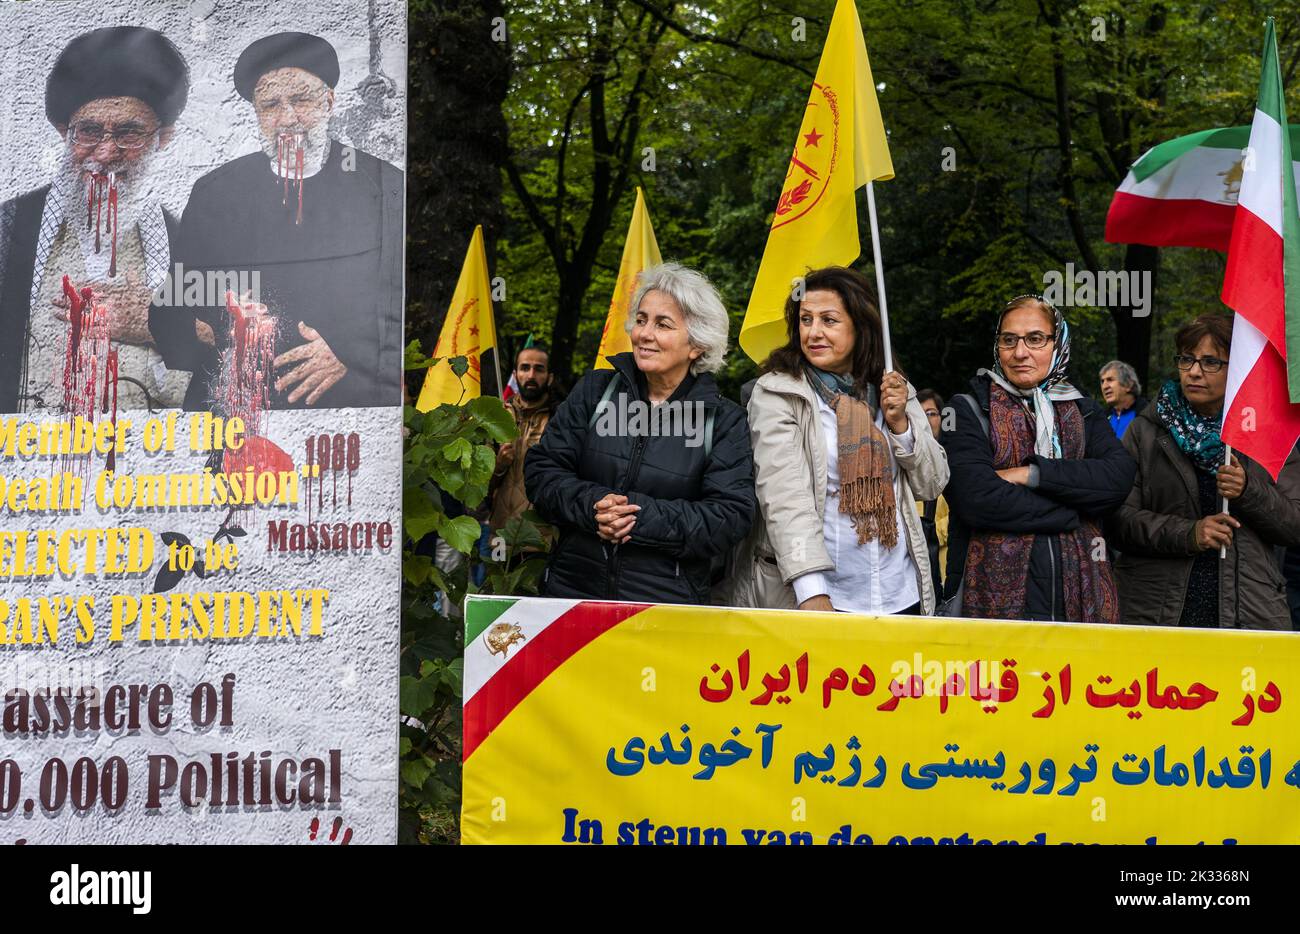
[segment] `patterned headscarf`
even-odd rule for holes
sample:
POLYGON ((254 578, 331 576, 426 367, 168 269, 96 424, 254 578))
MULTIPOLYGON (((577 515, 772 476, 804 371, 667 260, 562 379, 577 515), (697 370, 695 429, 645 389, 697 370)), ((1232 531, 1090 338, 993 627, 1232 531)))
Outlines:
POLYGON ((1028 294, 1015 297, 1006 304, 995 326, 994 345, 994 365, 992 369, 980 369, 977 374, 988 376, 1006 391, 1031 407, 1035 418, 1035 454, 1049 458, 1060 458, 1062 451, 1055 420, 1054 402, 1083 398, 1082 394, 1066 379, 1069 359, 1070 339, 1068 325, 1059 310, 1040 294, 1028 294), (1026 298, 1033 299, 1049 310, 1053 317, 1055 334, 1053 356, 1047 376, 1035 388, 1023 390, 1013 385, 1003 371, 996 339, 1002 322, 1012 306, 1026 298))

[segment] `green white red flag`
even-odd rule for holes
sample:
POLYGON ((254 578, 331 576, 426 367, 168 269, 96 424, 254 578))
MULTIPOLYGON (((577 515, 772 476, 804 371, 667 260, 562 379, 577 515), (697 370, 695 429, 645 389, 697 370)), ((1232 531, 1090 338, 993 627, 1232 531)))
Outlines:
MULTIPOLYGON (((1243 165, 1252 127, 1247 125, 1204 130, 1164 142, 1148 150, 1132 167, 1114 195, 1106 219, 1105 236, 1106 242, 1205 248, 1226 252, 1229 246, 1243 174, 1243 165)), ((1300 151, 1300 126, 1290 125, 1289 134, 1292 152, 1300 151)), ((1292 162, 1293 172, 1300 171, 1300 164, 1292 162)))
POLYGON ((1258 101, 1243 164, 1240 192, 1235 211, 1222 294, 1223 301, 1236 311, 1221 432, 1222 441, 1249 456, 1276 477, 1300 434, 1300 386, 1300 224, 1289 134, 1282 131, 1287 122, 1273 21, 1270 17, 1266 27, 1258 101))

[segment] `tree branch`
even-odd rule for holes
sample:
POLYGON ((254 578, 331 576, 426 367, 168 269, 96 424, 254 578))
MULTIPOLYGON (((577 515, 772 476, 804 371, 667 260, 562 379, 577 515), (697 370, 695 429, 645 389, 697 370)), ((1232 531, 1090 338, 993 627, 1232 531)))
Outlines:
POLYGON ((732 38, 697 32, 672 19, 651 0, 630 0, 643 9, 665 26, 692 43, 705 43, 718 45, 737 50, 759 60, 776 63, 795 70, 810 79, 815 77, 815 71, 793 60, 759 49, 744 44, 732 38))
POLYGON ((557 269, 562 267, 564 260, 563 249, 554 226, 548 223, 536 201, 527 187, 511 153, 505 162, 507 175, 527 214, 546 242, 556 264, 557 269))
POLYGON ((1060 15, 1049 14, 1039 0, 1039 6, 1052 31, 1053 67, 1053 82, 1055 97, 1057 140, 1060 156, 1058 179, 1068 224, 1081 256, 1089 269, 1099 269, 1098 258, 1089 241, 1078 206, 1078 195, 1076 190, 1072 151, 1070 106, 1065 68, 1059 35, 1060 15))

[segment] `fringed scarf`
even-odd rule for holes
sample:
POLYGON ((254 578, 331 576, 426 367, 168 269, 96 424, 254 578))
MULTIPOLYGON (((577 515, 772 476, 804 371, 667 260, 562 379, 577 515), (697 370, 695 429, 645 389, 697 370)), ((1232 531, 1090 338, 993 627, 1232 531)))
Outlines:
POLYGON ((855 389, 852 378, 830 373, 811 367, 805 367, 806 376, 814 391, 835 412, 837 428, 837 459, 840 482, 839 511, 850 516, 860 544, 877 539, 883 547, 891 549, 897 545, 898 533, 891 461, 887 440, 875 423, 875 386, 866 386, 866 399, 855 389))
MULTIPOLYGON (((964 580, 963 614, 972 618, 1024 619, 1028 598, 1027 577, 1035 534, 971 530, 964 580)), ((1109 562, 1093 553, 1105 539, 1095 519, 1081 514, 1079 528, 1053 536, 1057 540, 1065 620, 1105 624, 1119 622, 1118 598, 1109 562)), ((1036 433, 1029 410, 996 383, 990 386, 990 430, 993 469, 1023 466, 1035 451, 1036 433)), ((1085 455, 1083 414, 1073 401, 1054 403, 1062 459, 1082 459, 1085 455)))

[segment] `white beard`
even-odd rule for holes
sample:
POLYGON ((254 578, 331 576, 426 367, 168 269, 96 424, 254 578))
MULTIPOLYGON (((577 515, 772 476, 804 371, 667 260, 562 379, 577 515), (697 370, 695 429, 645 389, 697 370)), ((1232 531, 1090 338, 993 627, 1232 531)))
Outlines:
POLYGON ((64 218, 78 224, 84 232, 91 173, 113 171, 117 193, 119 229, 129 230, 143 211, 160 202, 156 174, 152 170, 159 150, 158 139, 156 135, 145 152, 131 163, 121 159, 108 165, 89 158, 78 163, 73 157, 70 149, 65 149, 59 168, 60 178, 55 187, 64 193, 64 218))
MULTIPOLYGON (((324 165, 328 152, 330 142, 328 120, 322 120, 307 130, 298 130, 302 137, 302 146, 304 154, 303 178, 311 177, 318 173, 324 165)), ((269 159, 272 172, 280 176, 279 137, 268 138, 263 135, 260 140, 262 151, 269 159)), ((297 158, 291 145, 284 167, 284 175, 292 179, 296 178, 296 167, 292 161, 297 158)), ((282 135, 293 135, 293 130, 284 131, 282 135)))

